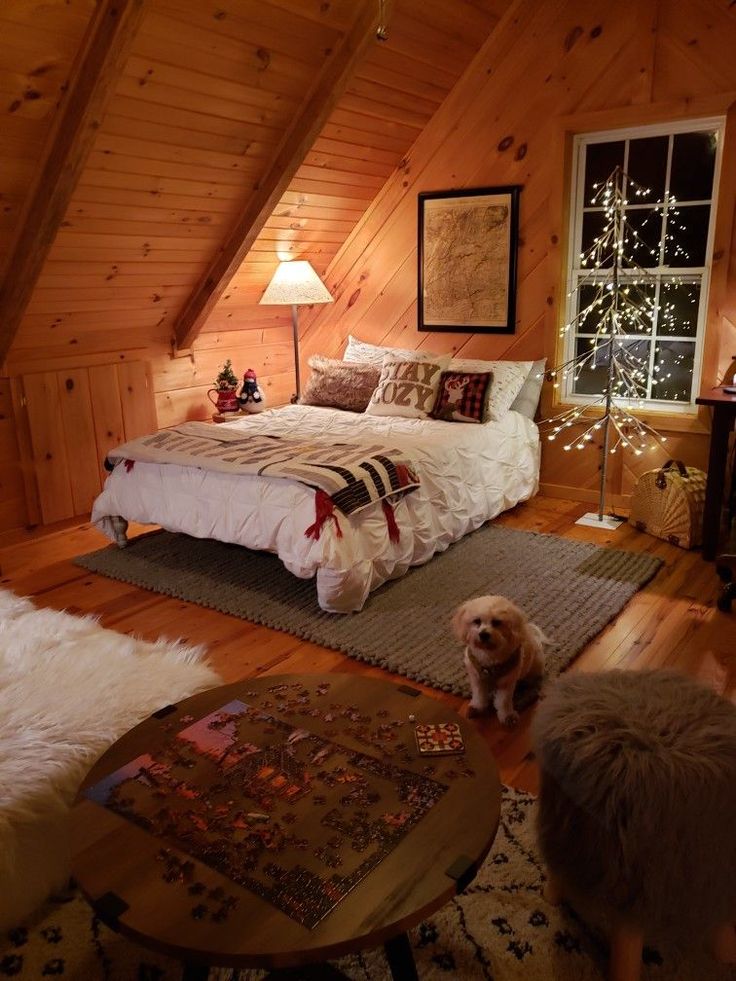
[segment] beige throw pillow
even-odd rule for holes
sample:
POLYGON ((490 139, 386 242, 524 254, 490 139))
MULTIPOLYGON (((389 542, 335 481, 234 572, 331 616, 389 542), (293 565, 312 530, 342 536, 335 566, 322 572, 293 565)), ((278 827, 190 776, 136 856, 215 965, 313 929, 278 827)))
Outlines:
POLYGON ((344 354, 343 360, 347 362, 361 362, 374 364, 381 368, 386 355, 396 355, 399 359, 407 357, 411 358, 415 354, 414 350, 381 346, 359 340, 350 334, 344 354))
POLYGON ((310 375, 300 400, 302 404, 330 407, 362 413, 366 408, 380 377, 381 369, 375 365, 357 362, 347 363, 341 360, 332 360, 317 354, 309 358, 310 375))
POLYGON ((436 398, 441 374, 449 365, 449 357, 427 358, 420 355, 402 358, 386 354, 380 377, 366 410, 367 414, 413 418, 426 418, 432 410, 436 398))
POLYGON ((492 361, 473 359, 451 359, 450 370, 458 372, 481 372, 490 371, 493 376, 489 405, 489 414, 491 419, 498 421, 506 415, 520 392, 533 366, 533 361, 506 361, 502 360, 492 361))

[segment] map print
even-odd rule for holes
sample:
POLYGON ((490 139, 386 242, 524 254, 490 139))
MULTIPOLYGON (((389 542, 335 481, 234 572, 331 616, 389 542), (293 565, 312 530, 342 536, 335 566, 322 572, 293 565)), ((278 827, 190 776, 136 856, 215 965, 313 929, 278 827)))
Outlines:
POLYGON ((480 327, 506 326, 508 316, 511 195, 499 193, 490 200, 488 195, 447 198, 425 198, 423 233, 423 318, 425 323, 434 325, 480 327))
MULTIPOLYGON (((445 784, 381 760, 277 719, 262 709, 237 699, 168 736, 160 751, 139 756, 89 788, 86 796, 245 887, 310 929, 320 922, 396 845, 448 790, 445 784)), ((391 737, 391 723, 380 728, 391 737)), ((164 858, 171 865, 171 852, 166 848, 164 858)))

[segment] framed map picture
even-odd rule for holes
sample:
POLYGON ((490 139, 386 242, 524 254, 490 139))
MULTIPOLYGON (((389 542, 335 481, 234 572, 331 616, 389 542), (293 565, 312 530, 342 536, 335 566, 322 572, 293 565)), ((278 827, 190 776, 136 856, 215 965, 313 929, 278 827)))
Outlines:
POLYGON ((418 308, 419 330, 491 333, 513 333, 515 328, 515 302, 519 185, 419 193, 418 252, 418 308))

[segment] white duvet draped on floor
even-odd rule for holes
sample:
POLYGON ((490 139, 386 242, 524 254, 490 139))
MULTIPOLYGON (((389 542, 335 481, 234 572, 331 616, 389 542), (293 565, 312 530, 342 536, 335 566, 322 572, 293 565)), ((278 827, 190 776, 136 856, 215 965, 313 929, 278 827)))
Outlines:
POLYGON ((295 481, 248 475, 228 474, 168 464, 137 463, 130 471, 118 465, 93 506, 92 520, 115 540, 111 518, 117 516, 201 538, 210 538, 276 553, 290 572, 305 579, 316 575, 319 605, 328 612, 360 611, 370 592, 388 579, 403 575, 410 566, 420 564, 497 514, 534 495, 538 486, 540 449, 537 425, 518 413, 509 411, 501 421, 479 425, 356 414, 328 408, 293 405, 226 423, 245 431, 322 436, 338 441, 377 441, 404 451, 416 464, 422 486, 399 499, 394 508, 401 539, 391 542, 382 506, 374 505, 348 517, 338 512, 341 538, 331 520, 327 522, 317 542, 303 534, 315 519, 315 491, 295 481))

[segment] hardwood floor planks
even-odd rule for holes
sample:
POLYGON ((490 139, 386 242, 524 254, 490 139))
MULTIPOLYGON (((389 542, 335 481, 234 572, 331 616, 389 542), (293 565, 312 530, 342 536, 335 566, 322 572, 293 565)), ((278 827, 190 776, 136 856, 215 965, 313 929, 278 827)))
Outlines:
MULTIPOLYGON (((67 522, 51 528, 0 535, 0 585, 32 598, 39 606, 99 615, 103 626, 151 640, 164 636, 207 646, 211 660, 227 683, 246 677, 294 672, 346 672, 374 678, 392 677, 381 670, 294 636, 87 572, 72 563, 73 556, 105 545, 105 539, 92 525, 67 522)), ((553 534, 658 555, 666 562, 653 581, 637 593, 609 626, 590 643, 569 670, 592 672, 616 668, 639 669, 662 667, 683 671, 736 701, 736 624, 732 615, 721 613, 714 605, 720 586, 713 564, 705 562, 697 552, 686 552, 625 526, 607 533, 573 524, 589 506, 561 499, 538 497, 496 519, 508 527, 553 534)), ((534 792, 538 786, 538 772, 530 747, 530 728, 534 711, 526 710, 517 729, 504 730, 493 717, 474 720, 496 758, 504 782, 534 792)), ((416 684, 419 689, 455 710, 465 711, 462 699, 416 684)), ((448 658, 461 655, 449 632, 437 642, 446 646, 448 658)), ((130 534, 144 532, 143 526, 133 525, 130 534)))

